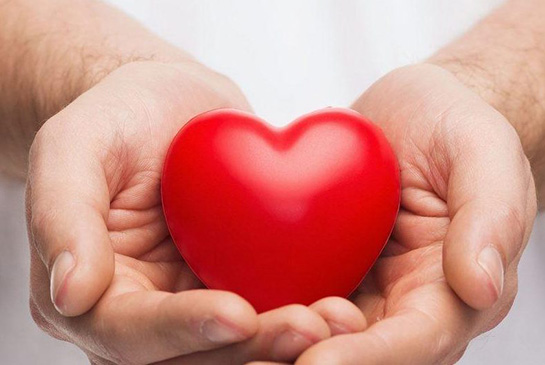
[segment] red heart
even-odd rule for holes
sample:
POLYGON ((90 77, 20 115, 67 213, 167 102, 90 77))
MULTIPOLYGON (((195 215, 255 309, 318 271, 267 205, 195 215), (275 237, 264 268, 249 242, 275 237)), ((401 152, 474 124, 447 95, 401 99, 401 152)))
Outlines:
POLYGON ((272 129, 255 115, 231 109, 214 110, 195 117, 176 136, 167 155, 162 178, 162 197, 165 216, 172 237, 182 255, 197 276, 210 288, 233 291, 245 298, 260 312, 293 303, 309 304, 325 296, 348 296, 362 280, 382 250, 390 234, 399 208, 400 190, 398 166, 393 152, 380 129, 354 111, 336 108, 327 108, 301 117, 286 129, 272 129))

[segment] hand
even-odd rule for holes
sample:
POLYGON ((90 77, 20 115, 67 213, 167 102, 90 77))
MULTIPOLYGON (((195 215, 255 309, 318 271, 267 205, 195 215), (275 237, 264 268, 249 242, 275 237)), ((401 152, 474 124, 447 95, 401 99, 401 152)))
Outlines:
POLYGON ((402 191, 401 209, 392 237, 385 250, 352 299, 365 315, 371 326, 365 332, 335 337, 313 346, 298 359, 297 364, 423 364, 452 363, 459 359, 472 338, 496 326, 508 313, 517 291, 517 264, 528 239, 536 212, 535 188, 529 165, 515 131, 501 115, 442 68, 430 65, 416 65, 396 70, 377 82, 355 103, 354 108, 380 125, 392 144, 400 163, 402 191))
POLYGON ((243 363, 252 359, 290 361, 315 342, 330 337, 328 323, 315 311, 303 306, 288 306, 258 316, 246 301, 231 293, 204 289, 183 261, 169 237, 162 213, 159 184, 163 160, 171 140, 182 125, 198 113, 219 107, 250 108, 240 92, 230 81, 194 62, 180 64, 136 63, 121 67, 44 124, 35 139, 31 150, 27 197, 28 226, 31 245, 31 311, 36 322, 52 336, 77 344, 95 364, 141 364, 161 361, 185 364, 243 363))

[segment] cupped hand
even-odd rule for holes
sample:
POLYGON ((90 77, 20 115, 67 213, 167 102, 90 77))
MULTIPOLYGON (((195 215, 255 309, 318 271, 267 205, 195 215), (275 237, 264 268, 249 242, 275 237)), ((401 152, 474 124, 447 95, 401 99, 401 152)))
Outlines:
POLYGON ((51 335, 74 343, 84 350, 93 363, 145 364, 163 361, 180 364, 232 363, 237 364, 252 360, 291 361, 311 345, 330 336, 329 324, 315 310, 302 306, 286 306, 258 316, 250 304, 235 294, 205 289, 182 260, 169 236, 162 212, 160 197, 160 179, 163 161, 170 142, 180 127, 198 113, 221 107, 248 109, 248 104, 238 89, 227 79, 194 62, 170 65, 149 62, 128 64, 115 71, 44 124, 35 139, 31 149, 27 196, 28 227, 31 244, 31 311, 36 322, 51 335))
POLYGON ((358 99, 353 107, 381 126, 397 154, 401 171, 402 197, 400 212, 392 237, 378 261, 351 299, 365 315, 371 327, 361 333, 338 336, 314 345, 298 359, 297 364, 422 364, 453 363, 462 355, 470 340, 479 334, 496 326, 507 314, 517 292, 517 265, 529 237, 536 211, 536 196, 532 175, 517 134, 504 117, 443 69, 430 65, 417 65, 396 70, 380 80, 358 99))

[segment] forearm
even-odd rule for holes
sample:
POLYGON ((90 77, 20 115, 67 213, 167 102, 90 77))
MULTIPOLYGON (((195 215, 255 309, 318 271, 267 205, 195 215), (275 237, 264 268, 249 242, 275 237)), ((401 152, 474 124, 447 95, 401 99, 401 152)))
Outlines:
POLYGON ((34 136, 41 124, 113 70, 126 63, 139 60, 155 60, 163 62, 173 62, 191 60, 189 55, 156 37, 136 22, 119 11, 100 2, 92 0, 0 0, 0 97, 0 171, 25 176, 27 153, 34 136))
POLYGON ((506 117, 518 132, 527 155, 532 165, 538 190, 538 195, 545 196, 545 104, 545 21, 545 1, 537 0, 514 0, 508 1, 461 38, 438 52, 429 61, 449 70, 457 76, 460 80, 479 94, 506 117))

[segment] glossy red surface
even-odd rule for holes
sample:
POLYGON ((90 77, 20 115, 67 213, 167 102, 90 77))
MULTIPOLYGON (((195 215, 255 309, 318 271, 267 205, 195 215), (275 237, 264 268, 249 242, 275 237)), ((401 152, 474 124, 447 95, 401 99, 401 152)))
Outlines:
POLYGON ((291 303, 309 304, 325 296, 347 296, 359 284, 382 250, 391 232, 398 210, 400 198, 399 172, 395 156, 383 134, 377 127, 355 112, 347 109, 328 108, 303 116, 284 129, 274 129, 254 115, 230 109, 214 110, 195 117, 176 136, 167 155, 162 180, 163 207, 170 232, 180 252, 197 276, 210 288, 232 291, 247 299, 260 312, 291 303))

